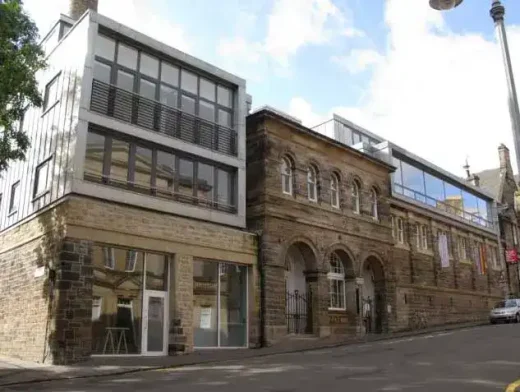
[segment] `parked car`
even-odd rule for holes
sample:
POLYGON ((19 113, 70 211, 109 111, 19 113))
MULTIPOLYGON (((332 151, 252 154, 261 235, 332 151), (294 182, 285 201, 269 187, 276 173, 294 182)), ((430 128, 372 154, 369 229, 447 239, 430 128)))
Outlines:
POLYGON ((495 304, 494 308, 490 311, 490 323, 494 324, 501 321, 507 322, 514 321, 517 323, 520 323, 520 299, 506 299, 495 304))

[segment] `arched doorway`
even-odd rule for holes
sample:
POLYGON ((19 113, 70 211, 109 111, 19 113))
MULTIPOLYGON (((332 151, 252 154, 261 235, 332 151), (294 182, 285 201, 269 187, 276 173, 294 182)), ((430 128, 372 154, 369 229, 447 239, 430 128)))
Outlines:
POLYGON ((362 314, 363 320, 367 333, 383 333, 386 312, 385 314, 385 279, 383 267, 379 259, 375 257, 371 256, 364 261, 361 273, 363 280, 362 296, 361 300, 362 304, 362 314))
POLYGON ((295 242, 288 247, 285 257, 285 277, 286 299, 285 301, 287 330, 288 334, 299 334, 312 333, 312 293, 309 287, 307 280, 306 272, 314 269, 316 265, 316 260, 315 255, 310 246, 303 242, 295 242))

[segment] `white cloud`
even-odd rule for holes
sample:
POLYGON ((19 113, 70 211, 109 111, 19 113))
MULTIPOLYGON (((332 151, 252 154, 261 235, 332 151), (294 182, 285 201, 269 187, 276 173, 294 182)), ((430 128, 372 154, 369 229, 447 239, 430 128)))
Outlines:
POLYGON ((352 27, 347 27, 341 34, 349 38, 362 38, 366 37, 366 33, 362 30, 352 27))
POLYGON ((385 59, 380 53, 372 49, 353 49, 348 55, 344 56, 333 56, 330 60, 349 72, 353 74, 359 73, 364 71, 368 68, 378 64, 385 59))
MULTIPOLYGON (((159 1, 139 0, 107 0, 105 1, 99 1, 99 12, 104 15, 176 48, 183 51, 189 51, 191 47, 190 43, 181 27, 172 23, 167 19, 163 17, 162 9, 168 5, 159 1)), ((60 13, 68 14, 68 0, 53 0, 49 1, 35 0, 24 0, 24 7, 35 21, 40 31, 42 39, 50 28, 58 19, 60 13)))
MULTIPOLYGON (((376 65, 370 82, 367 86, 366 99, 356 107, 334 107, 327 115, 336 112, 424 158, 456 174, 462 175, 462 166, 467 155, 473 172, 498 166, 498 145, 503 142, 510 148, 513 161, 515 156, 507 103, 507 91, 500 49, 497 43, 475 34, 455 34, 448 29, 441 14, 429 9, 426 1, 388 0, 385 12, 385 19, 389 29, 389 48, 382 61, 376 65)), ((509 38, 516 75, 520 78, 520 27, 508 26, 509 38)), ((306 118, 323 117, 312 113, 312 108, 308 105, 305 109, 306 118)), ((297 106, 293 108, 292 115, 305 118, 297 106)), ((482 6, 483 14, 488 10, 482 6)))
POLYGON ((329 0, 275 0, 272 12, 268 17, 268 30, 265 42, 265 51, 283 66, 287 66, 290 56, 295 54, 302 46, 309 44, 321 44, 329 41, 338 31, 345 30, 345 18, 339 9, 329 0))

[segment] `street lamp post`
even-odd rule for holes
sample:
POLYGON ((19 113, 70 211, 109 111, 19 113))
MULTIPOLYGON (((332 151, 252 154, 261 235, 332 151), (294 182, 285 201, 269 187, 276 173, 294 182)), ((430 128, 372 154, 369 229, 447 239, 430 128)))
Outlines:
MULTIPOLYGON (((499 0, 492 0, 492 4, 490 14, 495 24, 501 46, 507 81, 508 93, 508 102, 513 135, 517 167, 518 172, 520 175, 520 114, 516 89, 509 49, 504 21, 505 9, 499 0)), ((442 11, 452 9, 460 5, 464 0, 429 0, 430 6, 434 9, 442 11)))

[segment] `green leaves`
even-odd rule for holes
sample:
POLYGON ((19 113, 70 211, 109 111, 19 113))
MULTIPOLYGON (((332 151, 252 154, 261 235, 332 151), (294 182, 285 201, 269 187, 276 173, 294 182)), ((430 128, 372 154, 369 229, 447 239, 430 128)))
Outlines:
POLYGON ((24 113, 28 105, 40 107, 42 103, 42 98, 38 89, 36 78, 36 73, 46 67, 44 53, 38 43, 38 30, 34 23, 24 11, 20 0, 8 0, 0 5, 0 173, 8 167, 9 161, 25 159, 25 154, 30 145, 27 136, 21 128, 24 113))

